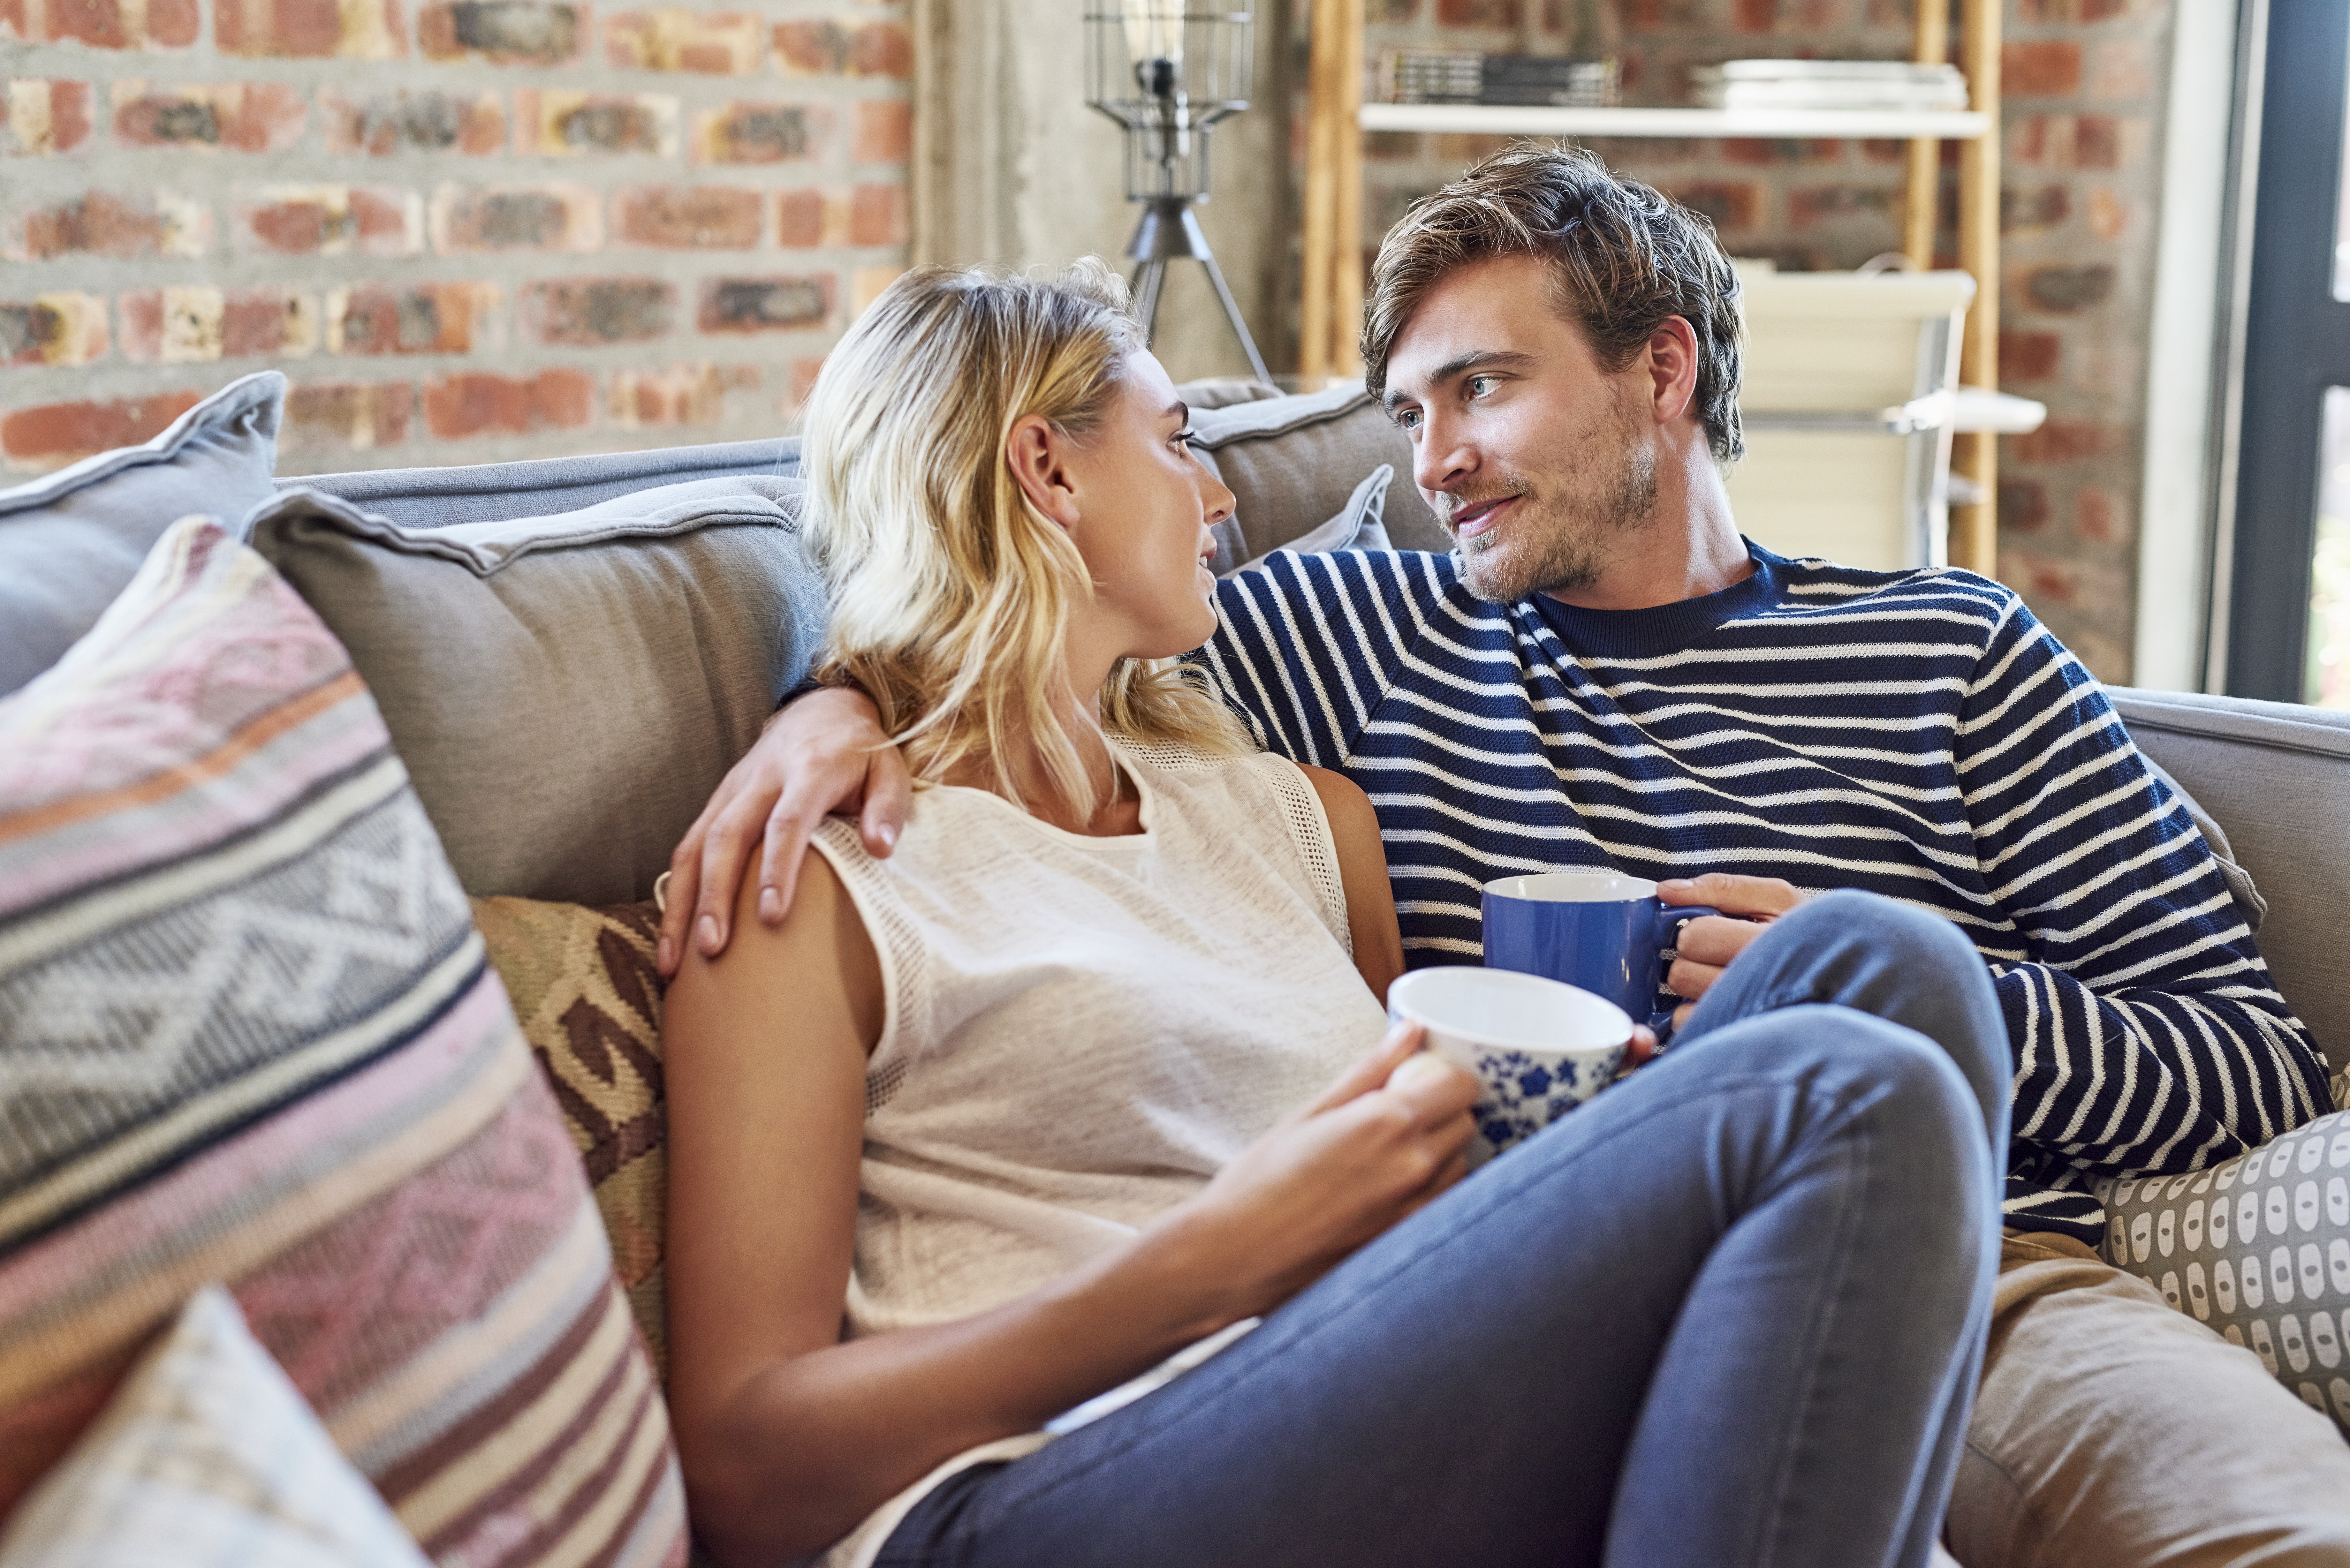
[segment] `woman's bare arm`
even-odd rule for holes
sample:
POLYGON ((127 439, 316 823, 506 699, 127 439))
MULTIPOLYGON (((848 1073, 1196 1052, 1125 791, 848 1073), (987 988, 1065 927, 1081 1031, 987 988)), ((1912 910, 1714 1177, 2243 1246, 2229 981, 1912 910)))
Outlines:
POLYGON ((1357 967, 1374 994, 1384 1002, 1388 986, 1405 971, 1399 931, 1378 823, 1372 805, 1357 784, 1331 770, 1300 765, 1319 798, 1332 834, 1347 902, 1352 949, 1357 967))
POLYGON ((839 1336, 854 1239, 866 1056, 882 1027, 881 980, 868 938, 827 861, 812 856, 783 925, 771 929, 742 909, 733 943, 720 961, 691 957, 666 1005, 671 1407, 698 1533, 723 1562, 763 1564, 819 1548, 946 1458, 978 1442, 1028 1430, 1232 1321, 1270 1310, 1458 1176, 1474 1080, 1421 1075, 1386 1090, 1388 1074, 1419 1045, 1417 1032, 1393 1033, 1316 1102, 1252 1146, 1200 1195, 1153 1222, 1131 1241, 1014 1303, 956 1323, 842 1343, 839 1336))

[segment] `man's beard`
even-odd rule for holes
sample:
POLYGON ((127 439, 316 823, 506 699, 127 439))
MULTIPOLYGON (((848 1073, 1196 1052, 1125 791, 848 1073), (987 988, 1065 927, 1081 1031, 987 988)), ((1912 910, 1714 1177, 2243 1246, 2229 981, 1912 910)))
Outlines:
POLYGON ((1444 520, 1484 500, 1503 495, 1518 495, 1519 514, 1495 531, 1458 541, 1465 585, 1482 599, 1510 603, 1537 592, 1567 592, 1589 587, 1604 569, 1610 547, 1650 519, 1658 495, 1655 452, 1650 443, 1639 441, 1629 419, 1613 419, 1587 439, 1564 472, 1579 476, 1566 494, 1548 493, 1520 475, 1503 470, 1500 483, 1480 495, 1454 495, 1444 520))

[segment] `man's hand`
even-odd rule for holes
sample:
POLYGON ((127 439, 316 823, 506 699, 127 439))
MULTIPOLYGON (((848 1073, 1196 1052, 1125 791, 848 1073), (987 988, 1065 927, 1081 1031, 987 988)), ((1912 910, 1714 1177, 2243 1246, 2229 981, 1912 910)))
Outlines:
POLYGON ((1702 917, 1685 922, 1679 929, 1675 960, 1666 975, 1667 989, 1689 1001, 1673 1012, 1676 1029, 1686 1023, 1695 1002, 1707 992, 1733 959, 1775 919, 1804 903, 1809 896, 1783 879, 1710 873, 1693 879, 1671 879, 1658 884, 1658 897, 1668 905, 1710 905, 1734 918, 1702 917))
POLYGON ((688 929, 702 955, 715 958, 727 945, 739 883, 754 846, 760 846, 757 916, 766 926, 779 926, 790 906, 803 856, 818 824, 831 812, 858 813, 863 846, 878 858, 889 855, 909 812, 912 782, 899 753, 879 726, 877 709, 861 691, 832 688, 797 699, 778 712, 752 749, 730 771, 671 857, 667 898, 656 955, 660 975, 672 979, 683 959, 688 929))

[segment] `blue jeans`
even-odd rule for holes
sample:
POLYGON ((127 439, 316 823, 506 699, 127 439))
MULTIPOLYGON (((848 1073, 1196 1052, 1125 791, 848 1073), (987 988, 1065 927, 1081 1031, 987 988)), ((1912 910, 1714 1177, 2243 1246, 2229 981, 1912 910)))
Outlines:
POLYGON ((1607 1563, 1676 1568, 1924 1564, 1942 1515, 1975 1382, 1995 1264, 2010 1072, 2006 1031, 1981 957, 1948 922, 1867 895, 1836 893, 1781 919, 1731 966, 1666 1054, 1372 1241, 1197 1371, 1022 1459, 962 1471, 920 1501, 886 1542, 881 1564, 1133 1568, 1607 1563))

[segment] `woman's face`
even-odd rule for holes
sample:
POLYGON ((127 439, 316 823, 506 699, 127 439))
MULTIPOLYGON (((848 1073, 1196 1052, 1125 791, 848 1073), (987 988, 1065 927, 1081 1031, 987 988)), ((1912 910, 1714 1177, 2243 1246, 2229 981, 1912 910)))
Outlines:
POLYGON ((1071 535, 1096 584, 1093 609, 1103 635, 1126 657, 1167 658, 1197 648, 1214 633, 1213 576, 1207 564, 1217 547, 1211 526, 1232 514, 1234 496, 1199 460, 1189 444, 1190 416, 1162 366, 1146 351, 1127 358, 1121 387, 1108 413, 1070 464, 1077 490, 1078 518, 1071 535))

